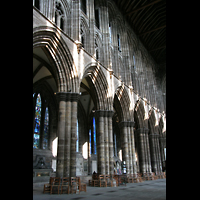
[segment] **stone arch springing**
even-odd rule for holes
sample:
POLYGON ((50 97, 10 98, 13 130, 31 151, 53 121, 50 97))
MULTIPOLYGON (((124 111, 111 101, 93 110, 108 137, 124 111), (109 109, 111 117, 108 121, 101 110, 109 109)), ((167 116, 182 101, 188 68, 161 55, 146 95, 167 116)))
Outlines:
POLYGON ((134 118, 136 122, 136 127, 137 125, 136 129, 145 127, 146 124, 144 123, 145 111, 143 103, 141 99, 140 99, 136 101, 134 113, 134 118))
POLYGON ((84 79, 85 77, 92 90, 92 97, 94 101, 96 111, 97 110, 109 110, 110 105, 109 101, 107 97, 108 91, 108 83, 104 74, 100 67, 94 63, 95 64, 90 64, 86 66, 86 69, 83 78, 84 79))
POLYGON ((149 116, 148 125, 150 132, 148 133, 153 134, 157 133, 156 130, 157 132, 156 125, 155 127, 156 121, 155 112, 152 108, 149 112, 149 116))
POLYGON ((43 27, 38 27, 33 29, 33 48, 40 47, 44 47, 48 53, 48 57, 52 57, 51 58, 54 62, 54 70, 53 68, 54 73, 53 73, 56 77, 58 89, 58 92, 77 92, 77 91, 79 87, 77 70, 74 64, 73 59, 68 47, 65 43, 60 34, 59 30, 55 29, 56 28, 45 27, 41 26, 43 27))
POLYGON ((115 104, 117 111, 118 109, 118 113, 119 117, 118 115, 120 121, 129 121, 133 120, 133 116, 131 114, 129 109, 130 105, 130 99, 128 95, 128 93, 125 87, 124 86, 123 84, 122 86, 118 87, 115 93, 114 100, 114 106, 115 104))

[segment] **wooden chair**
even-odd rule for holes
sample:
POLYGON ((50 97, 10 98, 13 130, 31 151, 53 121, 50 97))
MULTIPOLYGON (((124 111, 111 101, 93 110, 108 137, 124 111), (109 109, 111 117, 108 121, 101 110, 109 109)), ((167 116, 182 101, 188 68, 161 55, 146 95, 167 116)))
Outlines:
POLYGON ((96 185, 98 188, 99 184, 99 174, 97 173, 92 175, 91 185, 95 187, 96 185))
POLYGON ((71 177, 70 189, 70 193, 74 194, 72 193, 75 192, 75 195, 78 189, 78 178, 76 177, 71 177))
POLYGON ((78 183, 79 193, 79 195, 81 191, 85 191, 85 193, 87 189, 86 188, 86 183, 81 183, 80 177, 76 177, 78 178, 78 183))
POLYGON ((63 191, 67 191, 65 192, 68 194, 69 194, 70 186, 70 178, 68 177, 63 177, 62 180, 61 190, 61 194, 63 194, 63 191), (67 188, 63 190, 63 186, 65 188, 67 188))
POLYGON ((141 173, 137 173, 138 178, 139 182, 143 182, 143 178, 141 173))
POLYGON ((56 188, 57 188, 57 194, 59 194, 60 180, 61 180, 60 177, 52 177, 50 188, 50 194, 52 194, 53 189, 56 188))
POLYGON ((148 175, 149 180, 154 180, 154 178, 151 172, 150 172, 146 175, 148 175))
POLYGON ((105 175, 105 179, 107 186, 113 187, 113 181, 111 176, 109 175, 105 175))
POLYGON ((107 187, 107 183, 104 177, 104 175, 99 175, 99 186, 102 187, 107 187))
POLYGON ((115 179, 116 182, 116 186, 119 186, 118 175, 115 175, 114 174, 113 179, 115 179))
POLYGON ((133 174, 129 174, 128 177, 128 183, 133 183, 134 181, 134 175, 133 174))
POLYGON ((159 178, 154 174, 156 173, 152 172, 152 175, 155 181, 156 180, 159 178))
POLYGON ((147 174, 148 173, 143 173, 143 179, 144 181, 149 180, 149 178, 147 174))
POLYGON ((52 177, 50 177, 49 182, 50 183, 44 184, 44 188, 43 193, 48 192, 50 193, 51 187, 51 183, 52 177))

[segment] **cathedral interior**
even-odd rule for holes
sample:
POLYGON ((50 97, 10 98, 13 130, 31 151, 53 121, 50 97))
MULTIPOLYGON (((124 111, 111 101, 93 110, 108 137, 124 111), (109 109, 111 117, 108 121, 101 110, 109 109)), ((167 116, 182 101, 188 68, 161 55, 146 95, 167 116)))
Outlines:
POLYGON ((50 176, 65 177, 80 176, 84 177, 92 175, 94 171, 100 174, 127 174, 153 172, 158 174, 166 170, 166 30, 166 0, 33 0, 33 140, 33 183, 48 181, 50 176), (127 168, 121 167, 124 162, 127 168))

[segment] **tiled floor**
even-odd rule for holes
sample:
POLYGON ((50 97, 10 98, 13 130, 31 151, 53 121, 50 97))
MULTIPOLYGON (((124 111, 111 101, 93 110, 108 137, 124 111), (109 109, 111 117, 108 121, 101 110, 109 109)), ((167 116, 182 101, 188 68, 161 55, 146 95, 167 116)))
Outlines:
POLYGON ((75 194, 61 194, 59 195, 55 194, 49 195, 51 194, 43 194, 43 187, 38 188, 33 190, 33 200, 65 200, 63 199, 77 200, 81 199, 86 200, 118 200, 116 199, 123 200, 165 200, 166 198, 166 179, 159 179, 157 180, 149 181, 145 181, 141 183, 129 183, 125 185, 121 185, 118 187, 106 187, 108 188, 102 187, 95 187, 87 186, 87 192, 83 192, 75 194))

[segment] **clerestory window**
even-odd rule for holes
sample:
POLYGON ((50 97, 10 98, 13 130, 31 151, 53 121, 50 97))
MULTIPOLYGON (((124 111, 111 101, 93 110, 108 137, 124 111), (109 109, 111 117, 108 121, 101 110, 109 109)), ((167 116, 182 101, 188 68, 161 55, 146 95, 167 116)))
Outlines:
POLYGON ((61 3, 60 3, 56 1, 55 17, 55 22, 57 26, 63 30, 64 30, 64 25, 65 17, 63 9, 61 3))

